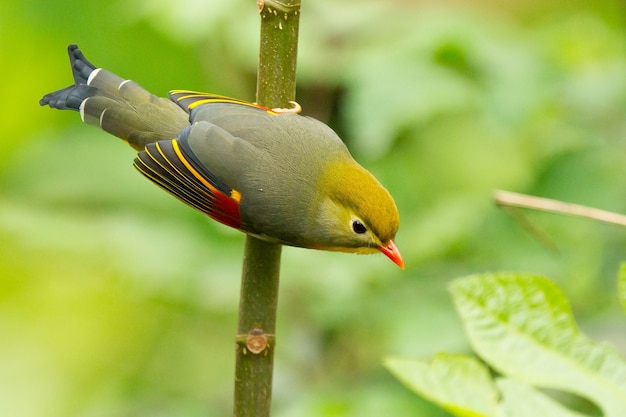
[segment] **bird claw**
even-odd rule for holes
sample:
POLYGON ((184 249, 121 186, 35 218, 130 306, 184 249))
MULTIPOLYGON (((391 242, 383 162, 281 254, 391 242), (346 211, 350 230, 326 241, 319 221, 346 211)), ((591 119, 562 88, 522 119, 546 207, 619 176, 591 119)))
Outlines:
POLYGON ((294 106, 290 108, 273 108, 272 111, 276 113, 283 114, 299 114, 302 110, 302 108, 300 104, 295 101, 289 101, 288 103, 294 106))

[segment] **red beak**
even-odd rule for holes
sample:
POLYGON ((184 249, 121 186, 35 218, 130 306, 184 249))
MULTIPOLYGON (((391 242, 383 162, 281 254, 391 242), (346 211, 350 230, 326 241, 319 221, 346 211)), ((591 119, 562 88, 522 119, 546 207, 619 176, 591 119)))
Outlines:
POLYGON ((404 270, 404 262, 400 253, 392 239, 386 246, 380 246, 378 249, 390 259, 400 267, 404 270))

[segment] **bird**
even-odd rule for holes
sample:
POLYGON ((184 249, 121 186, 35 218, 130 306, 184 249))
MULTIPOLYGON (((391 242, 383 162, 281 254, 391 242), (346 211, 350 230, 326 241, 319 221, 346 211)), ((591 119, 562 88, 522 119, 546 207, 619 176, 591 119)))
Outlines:
POLYGON ((79 111, 82 121, 122 139, 138 152, 134 161, 135 168, 159 187, 218 222, 263 240, 289 246, 361 254, 382 253, 404 270, 404 261, 395 243, 399 222, 398 208, 388 190, 368 171, 356 162, 339 136, 323 122, 283 109, 271 109, 258 104, 219 95, 186 90, 171 90, 166 98, 155 96, 136 83, 90 63, 76 44, 71 44, 68 49, 74 84, 46 95, 39 102, 54 109, 79 111))

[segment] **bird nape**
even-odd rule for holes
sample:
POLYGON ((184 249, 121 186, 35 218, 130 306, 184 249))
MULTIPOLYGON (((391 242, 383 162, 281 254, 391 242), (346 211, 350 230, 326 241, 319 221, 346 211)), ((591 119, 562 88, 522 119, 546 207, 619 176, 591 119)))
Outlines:
POLYGON ((381 252, 402 268, 404 263, 394 241, 399 224, 399 214, 393 198, 374 176, 356 162, 335 132, 322 122, 281 109, 271 109, 252 103, 223 96, 184 90, 171 91, 168 99, 155 96, 138 85, 90 63, 75 44, 68 47, 74 84, 44 96, 39 103, 57 109, 78 111, 83 121, 122 139, 139 152, 133 163, 140 173, 179 199, 221 223, 268 241, 297 247, 357 253, 381 252))

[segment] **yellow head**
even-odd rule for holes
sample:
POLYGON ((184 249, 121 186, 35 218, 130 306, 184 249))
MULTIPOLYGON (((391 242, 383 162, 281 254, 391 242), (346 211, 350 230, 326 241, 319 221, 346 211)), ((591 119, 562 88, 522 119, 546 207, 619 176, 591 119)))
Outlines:
POLYGON ((401 267, 404 268, 403 260, 393 240, 399 227, 399 214, 393 199, 387 190, 377 181, 375 177, 352 159, 348 158, 329 162, 320 177, 318 185, 320 200, 317 223, 323 239, 320 249, 359 253, 373 253, 380 251, 401 267))

